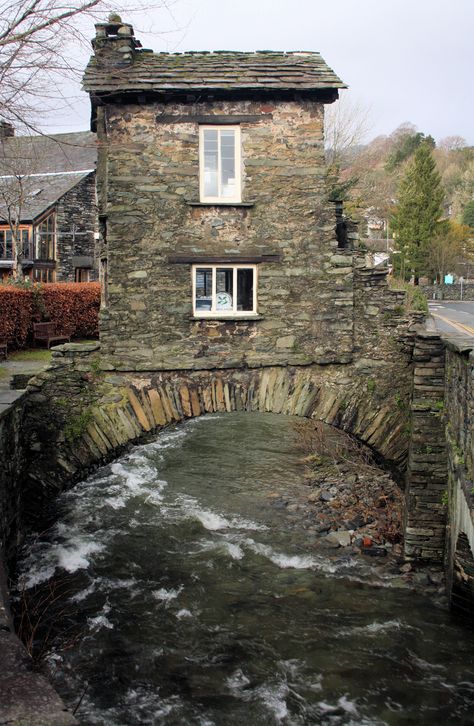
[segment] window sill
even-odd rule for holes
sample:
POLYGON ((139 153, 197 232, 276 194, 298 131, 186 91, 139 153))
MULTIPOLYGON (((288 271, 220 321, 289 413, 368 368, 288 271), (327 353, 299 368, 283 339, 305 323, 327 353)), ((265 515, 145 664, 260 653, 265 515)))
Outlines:
POLYGON ((229 321, 233 322, 248 321, 256 321, 264 319, 264 316, 257 314, 249 314, 247 315, 242 315, 236 316, 228 315, 222 316, 220 315, 202 316, 195 315, 191 317, 191 320, 196 321, 210 321, 214 322, 219 321, 229 321))
POLYGON ((187 201, 186 204, 192 207, 233 207, 250 208, 255 205, 255 201, 243 202, 235 202, 217 201, 211 202, 191 201, 187 201))

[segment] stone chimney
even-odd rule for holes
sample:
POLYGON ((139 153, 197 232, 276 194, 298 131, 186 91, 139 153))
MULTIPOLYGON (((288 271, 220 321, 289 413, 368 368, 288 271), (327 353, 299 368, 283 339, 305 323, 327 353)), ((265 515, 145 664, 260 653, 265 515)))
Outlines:
POLYGON ((4 121, 0 121, 0 139, 12 137, 14 137, 15 133, 15 129, 14 129, 13 125, 8 122, 4 121))
POLYGON ((99 23, 95 25, 96 35, 92 42, 96 58, 102 63, 105 63, 115 67, 126 66, 132 64, 135 49, 141 47, 141 42, 135 39, 132 25, 123 22, 118 14, 111 14, 107 23, 99 23))

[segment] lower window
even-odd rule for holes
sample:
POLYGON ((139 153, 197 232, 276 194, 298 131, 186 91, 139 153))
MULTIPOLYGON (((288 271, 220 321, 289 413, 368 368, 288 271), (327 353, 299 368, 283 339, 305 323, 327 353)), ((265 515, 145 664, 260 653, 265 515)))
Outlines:
POLYGON ((89 268, 74 268, 75 274, 75 282, 89 282, 90 280, 90 272, 89 268))
POLYGON ((255 265, 208 265, 208 266, 193 266, 193 311, 195 317, 236 317, 256 314, 256 286, 257 270, 255 265))
POLYGON ((34 282, 45 283, 52 283, 56 281, 56 273, 54 269, 46 268, 35 268, 33 271, 33 278, 34 282))

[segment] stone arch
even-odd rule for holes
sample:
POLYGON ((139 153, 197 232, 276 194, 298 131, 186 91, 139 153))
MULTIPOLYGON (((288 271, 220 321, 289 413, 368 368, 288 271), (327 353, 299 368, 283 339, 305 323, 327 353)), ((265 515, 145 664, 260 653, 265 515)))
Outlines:
MULTIPOLYGON (((407 449, 406 428, 408 412, 384 396, 375 397, 368 389, 365 377, 347 374, 347 370, 329 366, 285 367, 144 373, 100 374, 91 377, 82 366, 78 372, 82 388, 66 401, 72 407, 64 412, 65 398, 60 394, 66 386, 60 379, 61 368, 45 379, 40 396, 42 401, 48 398, 48 418, 56 421, 56 432, 52 435, 50 424, 41 446, 33 440, 31 448, 40 452, 31 458, 30 473, 37 481, 57 479, 57 487, 61 488, 61 480, 79 478, 95 464, 112 459, 123 447, 165 427, 188 418, 214 412, 249 411, 271 412, 318 419, 350 433, 372 448, 380 457, 398 467, 403 467, 407 449)), ((71 388, 71 369, 64 367, 67 384, 71 388)), ((35 421, 30 428, 41 430, 41 421, 35 421)))

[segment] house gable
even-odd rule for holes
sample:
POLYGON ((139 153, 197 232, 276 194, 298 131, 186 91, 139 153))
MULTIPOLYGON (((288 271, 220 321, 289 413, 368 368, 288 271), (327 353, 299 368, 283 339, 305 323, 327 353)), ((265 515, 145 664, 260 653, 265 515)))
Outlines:
MULTIPOLYGON (((138 51, 132 34, 125 37, 123 60, 118 59, 118 30, 108 53, 106 35, 96 39, 96 56, 89 66, 84 80, 97 110, 99 145, 98 186, 103 245, 104 292, 101 325, 101 347, 111 366, 121 369, 156 370, 347 362, 352 356, 352 256, 338 244, 334 206, 326 202, 323 124, 324 101, 335 98, 342 83, 325 65, 320 79, 285 74, 284 69, 301 67, 321 68, 323 61, 312 54, 184 54, 175 63, 186 71, 172 73, 173 58, 138 51), (199 189, 203 171, 202 126, 218 129, 239 127, 239 153, 232 162, 240 165, 239 195, 206 202, 199 189), (249 58, 267 63, 267 75, 254 75, 251 85, 238 82, 239 67, 246 76, 249 58), (147 70, 149 88, 141 100, 136 95, 136 78, 147 70), (226 72, 209 79, 209 63, 219 56, 226 72), (224 86, 232 60, 232 87, 224 86), (252 284, 256 289, 256 304, 250 302, 252 284), (196 67, 208 69, 195 81, 196 67), (206 94, 199 93, 207 77, 206 94)), ((208 149, 205 172, 218 175, 229 161, 228 151, 212 150, 208 149)))

